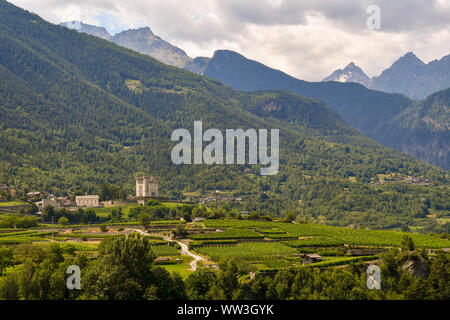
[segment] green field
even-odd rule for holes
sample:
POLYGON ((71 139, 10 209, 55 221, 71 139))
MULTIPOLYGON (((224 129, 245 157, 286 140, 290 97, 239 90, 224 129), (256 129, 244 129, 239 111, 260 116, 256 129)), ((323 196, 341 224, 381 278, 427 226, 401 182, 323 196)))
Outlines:
POLYGON ((140 206, 136 203, 132 203, 134 204, 118 205, 113 207, 105 208, 94 208, 94 210, 97 216, 102 217, 108 217, 111 213, 112 209, 117 208, 121 208, 122 210, 123 217, 124 219, 128 219, 130 210, 132 208, 140 206))
POLYGON ((165 245, 158 245, 156 246, 152 246, 151 248, 152 252, 157 256, 155 257, 164 257, 175 256, 179 256, 181 255, 179 251, 175 246, 165 245))
POLYGON ((192 261, 192 258, 184 256, 180 257, 181 262, 176 264, 171 264, 161 265, 159 266, 165 269, 169 272, 172 273, 176 272, 177 273, 185 280, 193 271, 189 269, 192 267, 188 264, 192 261))
POLYGON ((20 201, 11 201, 7 202, 0 202, 0 207, 4 207, 21 206, 26 205, 27 203, 20 201))

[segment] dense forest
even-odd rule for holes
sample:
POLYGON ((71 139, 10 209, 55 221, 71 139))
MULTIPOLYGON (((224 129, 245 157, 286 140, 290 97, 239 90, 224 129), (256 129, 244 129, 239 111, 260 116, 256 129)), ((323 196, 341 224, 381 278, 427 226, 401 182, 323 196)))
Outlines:
POLYGON ((437 223, 428 216, 436 218, 448 216, 450 208, 447 172, 375 143, 347 125, 335 112, 322 102, 281 91, 247 93, 236 91, 214 80, 163 64, 149 57, 94 37, 48 23, 39 17, 0 0, 0 182, 17 188, 21 194, 35 190, 61 195, 76 193, 97 193, 105 183, 116 184, 131 194, 134 190, 134 176, 139 172, 159 176, 161 195, 181 199, 186 192, 206 193, 217 189, 244 200, 229 206, 263 215, 284 215, 291 212, 319 222, 345 226, 355 224, 377 228, 400 227, 416 224, 430 226, 437 223), (281 172, 274 176, 260 177, 258 165, 226 166, 174 166, 170 159, 170 134, 176 128, 187 128, 191 130, 194 120, 202 120, 205 128, 279 128, 281 172), (427 184, 408 183, 410 177, 420 177, 427 180, 427 184))

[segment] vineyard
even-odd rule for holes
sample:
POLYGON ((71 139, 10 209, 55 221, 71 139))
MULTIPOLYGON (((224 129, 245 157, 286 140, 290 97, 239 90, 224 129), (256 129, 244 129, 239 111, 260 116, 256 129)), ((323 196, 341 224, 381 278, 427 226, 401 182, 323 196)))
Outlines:
POLYGON ((176 256, 180 256, 180 253, 178 248, 174 246, 169 245, 165 244, 167 245, 153 245, 151 248, 152 252, 154 253, 156 257, 163 257, 176 256))
POLYGON ((234 246, 213 246, 201 247, 195 250, 199 253, 210 257, 214 260, 217 261, 223 258, 233 257, 245 260, 259 260, 263 257, 285 256, 299 253, 295 249, 278 242, 244 242, 234 246))
POLYGON ((342 246, 344 243, 341 241, 325 237, 316 237, 314 238, 297 240, 287 241, 283 242, 283 244, 296 248, 309 247, 325 247, 342 246))
MULTIPOLYGON (((416 247, 437 249, 450 247, 448 240, 429 235, 410 233, 346 228, 309 224, 300 224, 266 221, 219 219, 215 220, 206 220, 194 228, 186 228, 185 238, 181 239, 193 251, 205 257, 209 264, 215 264, 226 258, 237 258, 248 262, 258 271, 276 270, 293 267, 312 267, 326 268, 348 264, 352 262, 377 260, 381 254, 391 247, 399 247, 405 235, 410 236, 416 247), (304 260, 307 254, 315 254, 320 256, 320 260, 311 264, 305 264, 304 260)), ((18 229, 8 228, 0 229, 0 245, 13 246, 28 243, 45 246, 55 241, 67 252, 85 252, 94 257, 98 255, 98 246, 100 242, 122 235, 127 235, 130 231, 124 223, 118 224, 105 225, 106 231, 94 225, 62 227, 40 225, 38 229, 18 229)), ((156 257, 168 258, 167 262, 157 262, 165 267, 183 272, 187 276, 190 262, 192 258, 180 253, 180 246, 164 239, 162 235, 169 236, 176 233, 180 221, 153 221, 147 231, 150 235, 143 236, 150 240, 151 249, 156 257)))
POLYGON ((248 229, 240 228, 232 228, 219 232, 200 234, 191 236, 191 239, 198 240, 210 240, 231 239, 261 239, 265 237, 255 232, 248 229))
POLYGON ((406 235, 411 237, 417 247, 432 248, 445 248, 450 247, 449 241, 428 235, 402 232, 376 230, 354 229, 322 225, 306 224, 299 224, 275 222, 256 221, 244 220, 205 220, 205 226, 209 228, 249 228, 260 229, 275 228, 280 229, 297 237, 317 237, 321 236, 337 240, 349 245, 386 246, 399 247, 403 238, 406 235))

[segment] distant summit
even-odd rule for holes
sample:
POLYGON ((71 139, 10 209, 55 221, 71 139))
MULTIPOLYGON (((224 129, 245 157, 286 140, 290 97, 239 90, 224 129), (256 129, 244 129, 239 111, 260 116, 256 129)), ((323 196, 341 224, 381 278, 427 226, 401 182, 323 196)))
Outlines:
POLYGON ((166 64, 178 67, 183 68, 188 64, 192 66, 193 69, 197 69, 191 58, 181 49, 165 41, 153 33, 150 27, 144 27, 136 29, 132 29, 123 31, 114 35, 109 34, 105 28, 91 25, 78 21, 73 21, 69 22, 61 23, 61 25, 78 31, 102 38, 143 54, 146 54, 166 64))
POLYGON ((112 36, 109 33, 104 27, 99 27, 83 23, 84 22, 78 21, 72 21, 68 22, 64 22, 59 25, 64 26, 71 29, 77 30, 78 32, 85 33, 99 37, 108 40, 110 40, 112 36))
POLYGON ((411 98, 418 100, 422 99, 433 93, 450 87, 450 54, 439 60, 432 61, 428 65, 422 61, 412 52, 408 52, 392 64, 392 66, 383 71, 380 76, 371 78, 367 77, 365 73, 358 67, 354 63, 350 63, 344 70, 338 69, 322 81, 326 81, 349 82, 357 82, 371 89, 381 91, 392 93, 401 93, 411 98))
POLYGON ((165 41, 158 36, 155 35, 149 27, 142 27, 144 28, 126 30, 117 34, 112 37, 111 41, 117 44, 150 56, 166 64, 182 68, 189 62, 193 60, 183 50, 165 41))
POLYGON ((414 99, 421 99, 437 91, 450 87, 450 56, 443 57, 441 60, 426 64, 422 61, 412 52, 409 52, 394 63, 391 67, 383 71, 381 75, 372 79, 371 86, 372 89, 388 92, 395 92, 402 93, 414 99))
POLYGON ((364 73, 362 69, 357 66, 352 62, 343 69, 339 69, 334 72, 328 77, 323 80, 323 82, 331 81, 344 82, 354 82, 359 83, 367 87, 370 85, 370 78, 364 73))

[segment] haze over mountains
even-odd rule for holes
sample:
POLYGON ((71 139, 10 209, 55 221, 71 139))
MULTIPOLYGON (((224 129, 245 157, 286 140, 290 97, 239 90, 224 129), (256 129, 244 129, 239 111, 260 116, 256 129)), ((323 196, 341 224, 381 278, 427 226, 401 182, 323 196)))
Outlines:
POLYGON ((354 82, 359 83, 371 89, 387 92, 396 93, 401 93, 413 99, 420 100, 433 93, 450 87, 450 55, 444 56, 439 60, 435 60, 427 64, 422 61, 413 53, 409 52, 399 59, 390 67, 385 70, 378 76, 370 79, 359 67, 352 63, 342 70, 337 70, 322 81, 354 82))

